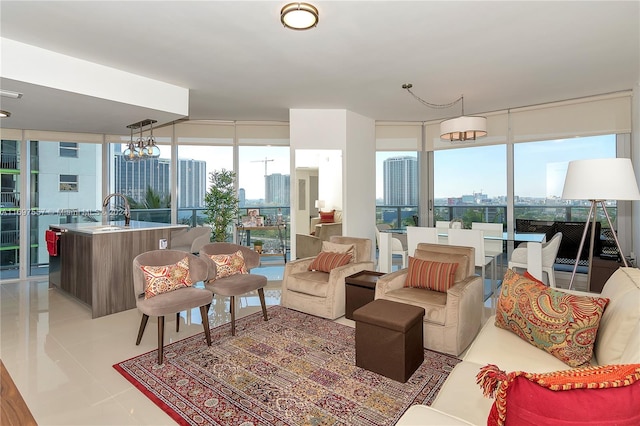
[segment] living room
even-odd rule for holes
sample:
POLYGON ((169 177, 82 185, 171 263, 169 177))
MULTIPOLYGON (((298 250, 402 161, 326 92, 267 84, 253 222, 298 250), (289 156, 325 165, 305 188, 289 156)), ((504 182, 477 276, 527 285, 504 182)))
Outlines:
MULTIPOLYGON (((439 156, 475 149, 501 149, 504 153, 502 182, 505 194, 513 193, 514 171, 522 166, 512 155, 524 144, 605 135, 612 136, 615 156, 631 158, 637 175, 640 168, 638 72, 638 5, 633 2, 602 2, 519 7, 485 2, 459 4, 459 8, 439 2, 412 2, 404 3, 322 2, 318 27, 306 32, 293 32, 281 27, 278 13, 283 5, 272 2, 203 2, 201 9, 181 10, 178 4, 132 4, 128 14, 104 4, 39 4, 28 11, 18 2, 2 2, 3 50, 2 89, 24 94, 20 99, 2 98, 2 108, 13 114, 2 122, 2 140, 15 140, 24 165, 31 154, 29 141, 48 141, 57 153, 59 140, 94 147, 93 167, 100 179, 89 202, 61 194, 67 209, 100 210, 100 201, 112 191, 113 145, 127 144, 131 137, 126 126, 147 117, 158 118, 157 139, 171 154, 169 162, 175 170, 182 149, 196 147, 201 156, 224 158, 220 165, 247 176, 251 168, 274 170, 275 163, 251 163, 248 152, 266 147, 282 158, 293 179, 296 149, 337 149, 342 152, 344 185, 339 208, 344 211, 343 234, 375 239, 378 157, 387 152, 408 153, 420 159, 422 187, 416 209, 422 225, 435 221, 428 204, 446 177, 435 176, 439 156), (410 81, 418 96, 441 105, 464 96, 464 114, 487 116, 488 136, 460 146, 440 139, 440 120, 460 115, 460 103, 444 111, 421 105, 400 87, 410 81), (169 106, 149 102, 150 92, 162 97, 165 88, 181 101, 169 106), (94 74, 91 62, 136 76, 94 74), (178 62, 184 74, 161 75, 168 62, 178 62), (25 51, 13 50, 22 44, 43 49, 36 54, 27 47, 26 61, 13 62, 25 51), (568 33, 567 24, 582 16, 587 24, 568 33), (300 117, 315 110, 339 117, 335 121, 317 116, 300 117), (40 76, 17 75, 26 71, 67 70, 40 76), (49 55, 64 66, 31 62, 49 55), (250 23, 232 24, 231 16, 251 16, 250 23), (453 61, 458 57, 477 58, 474 66, 453 61), (133 59, 108 57, 118 51, 128 51, 133 59), (88 61, 69 67, 69 57, 88 61), (89 87, 80 90, 71 80, 81 80, 89 87), (348 11, 348 19, 337 24, 336 17, 348 11), (274 35, 260 44, 260 33, 274 35), (463 32, 455 22, 470 22, 463 32), (165 20, 185 13, 188 19, 165 20), (380 50, 389 53, 388 60, 381 60, 380 50), (408 22, 399 19, 406 14, 415 16, 408 22), (201 32, 194 35, 188 27, 199 27, 201 32), (156 39, 171 40, 159 47, 156 39), (122 84, 106 85, 112 78, 122 84), (256 65, 256 57, 268 70, 256 65), (51 81, 62 76, 68 81, 51 81)), ((42 423, 96 423, 99 418, 110 424, 166 423, 170 418, 111 377, 111 364, 156 348, 153 336, 146 336, 140 348, 134 346, 137 311, 105 321, 85 321, 86 311, 51 291, 33 271, 29 256, 30 222, 20 217, 18 279, 2 280, 3 358, 42 423), (78 397, 86 408, 68 407, 57 414, 55 409, 78 397)), ((638 202, 620 202, 617 226, 625 254, 638 253, 640 245, 638 202)), ((172 174, 171 205, 166 210, 174 223, 178 223, 181 178, 172 174)), ((167 339, 176 340, 202 331, 197 318, 185 319, 187 325, 167 339)), ((26 205, 31 187, 22 172, 14 185, 26 205)), ((295 234, 308 227, 292 218, 289 230, 291 254, 295 257, 295 234)), ((514 199, 506 197, 507 226, 515 230, 514 199)), ((270 283, 269 305, 279 304, 278 283, 270 283)), ((72 170, 51 172, 57 193, 59 175, 77 174, 72 170)), ((253 297, 241 314, 259 310, 253 297)), ((483 182, 475 182, 469 192, 482 189, 483 182)), ((290 207, 299 198, 291 188, 290 207)), ((470 170, 474 163, 459 165, 470 170)))

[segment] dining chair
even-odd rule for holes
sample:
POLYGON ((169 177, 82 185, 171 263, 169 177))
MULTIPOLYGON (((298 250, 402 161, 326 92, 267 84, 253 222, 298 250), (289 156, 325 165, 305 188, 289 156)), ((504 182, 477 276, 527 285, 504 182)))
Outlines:
POLYGON ((504 250, 503 232, 504 232, 502 223, 472 222, 471 229, 483 230, 484 236, 485 255, 498 260, 502 270, 502 257, 504 250))
POLYGON ((177 281, 187 279, 193 283, 205 280, 208 275, 208 266, 205 261, 190 253, 182 251, 165 249, 151 251, 140 254, 133 259, 133 287, 137 308, 142 314, 136 345, 140 344, 149 316, 156 316, 158 320, 158 364, 163 364, 164 320, 165 315, 176 314, 176 331, 179 331, 179 312, 199 307, 206 339, 207 345, 211 346, 210 330, 207 312, 213 296, 210 290, 189 286, 176 286, 177 281))
MULTIPOLYGON (((403 245, 401 240, 393 235, 392 240, 392 255, 400 255, 402 259, 402 268, 406 268, 408 265, 408 252, 403 245)), ((379 247, 380 245, 380 231, 386 229, 390 229, 389 225, 385 224, 378 224, 375 228, 376 237, 376 241, 379 247)))
POLYGON ((447 238, 451 223, 450 221, 436 221, 435 226, 437 230, 438 238, 438 243, 441 244, 448 244, 447 238))
MULTIPOLYGON (((554 270, 554 265, 563 235, 561 232, 557 232, 551 239, 551 240, 542 244, 542 272, 547 274, 549 286, 555 289, 556 285, 554 270)), ((527 251, 528 247, 526 242, 519 245, 512 253, 507 266, 511 269, 516 268, 528 268, 528 263, 527 261, 528 255, 527 251)))
POLYGON ((409 256, 414 256, 415 251, 419 243, 423 243, 438 244, 438 232, 437 228, 433 227, 406 226, 407 236, 407 247, 409 256))
POLYGON ((492 294, 496 294, 496 280, 495 259, 489 256, 486 256, 485 250, 484 231, 476 229, 449 229, 448 238, 448 244, 450 245, 474 247, 475 251, 475 266, 481 268, 481 275, 483 279, 483 283, 486 276, 486 267, 492 264, 491 289, 492 294))

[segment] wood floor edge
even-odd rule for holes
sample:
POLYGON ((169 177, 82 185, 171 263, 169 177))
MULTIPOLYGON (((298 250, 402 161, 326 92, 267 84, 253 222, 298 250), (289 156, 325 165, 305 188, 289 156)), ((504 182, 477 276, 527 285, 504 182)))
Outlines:
POLYGON ((0 359, 0 424, 4 426, 37 426, 35 419, 25 402, 7 370, 0 359))

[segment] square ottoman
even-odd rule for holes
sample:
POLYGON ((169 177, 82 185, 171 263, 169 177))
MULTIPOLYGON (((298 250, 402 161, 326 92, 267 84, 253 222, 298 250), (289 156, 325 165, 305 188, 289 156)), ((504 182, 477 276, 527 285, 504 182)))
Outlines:
POLYGON ((352 312, 356 325, 356 366, 369 370, 403 383, 407 381, 424 360, 423 337, 423 318, 425 310, 419 307, 382 299, 377 299, 352 312))

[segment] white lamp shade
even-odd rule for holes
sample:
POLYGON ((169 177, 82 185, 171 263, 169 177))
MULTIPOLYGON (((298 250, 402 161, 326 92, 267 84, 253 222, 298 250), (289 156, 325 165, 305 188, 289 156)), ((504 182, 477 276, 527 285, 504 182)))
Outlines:
POLYGON ((321 209, 325 207, 325 201, 323 200, 316 200, 315 203, 315 208, 317 209, 321 209))
POLYGON ((570 161, 568 165, 562 197, 564 199, 603 200, 640 200, 640 193, 630 158, 608 158, 606 159, 594 159, 570 161))
POLYGON ((440 127, 441 139, 456 141, 474 140, 478 137, 482 137, 487 135, 486 126, 486 117, 465 116, 461 116, 454 119, 447 120, 440 123, 440 127))

